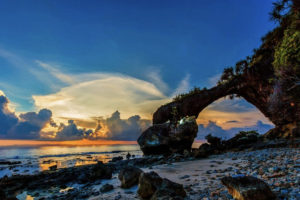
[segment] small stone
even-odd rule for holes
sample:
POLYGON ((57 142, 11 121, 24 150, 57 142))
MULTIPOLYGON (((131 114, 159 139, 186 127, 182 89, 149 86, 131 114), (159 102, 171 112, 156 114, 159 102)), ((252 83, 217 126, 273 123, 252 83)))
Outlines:
POLYGON ((188 175, 183 175, 185 176, 180 177, 180 179, 185 179, 191 177, 188 175))
POLYGON ((50 171, 54 171, 57 170, 57 165, 53 165, 55 166, 50 166, 49 169, 50 171))

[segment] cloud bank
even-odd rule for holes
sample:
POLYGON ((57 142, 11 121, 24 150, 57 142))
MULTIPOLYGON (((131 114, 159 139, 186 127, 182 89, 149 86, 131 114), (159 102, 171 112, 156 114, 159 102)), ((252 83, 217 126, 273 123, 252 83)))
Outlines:
MULTIPOLYGON (((135 141, 143 131, 151 125, 151 120, 143 119, 138 115, 131 116, 126 119, 121 119, 121 113, 118 111, 113 112, 109 117, 95 117, 85 121, 83 120, 69 119, 67 123, 61 123, 58 125, 52 118, 52 112, 48 109, 42 109, 38 112, 31 112, 23 113, 18 116, 11 110, 9 108, 9 102, 8 98, 2 95, 0 98, 0 139, 28 139, 51 140, 57 140, 61 141, 66 140, 76 140, 87 139, 94 140, 101 139, 118 140, 135 141)), ((206 135, 210 134, 227 139, 233 136, 240 131, 256 130, 260 133, 264 133, 274 127, 259 120, 258 120, 255 125, 239 127, 237 127, 241 122, 237 120, 228 120, 223 123, 228 124, 232 128, 226 129, 216 124, 218 123, 211 121, 206 124, 199 124, 199 129, 197 139, 204 139, 206 135)))
POLYGON ((9 100, 3 94, 0 98, 0 138, 21 139, 35 139, 40 138, 40 133, 43 128, 48 124, 53 127, 52 116, 52 112, 47 109, 41 109, 38 113, 32 112, 25 113, 18 116, 12 111, 8 108, 9 100))
POLYGON ((150 126, 151 122, 150 120, 141 119, 139 115, 132 116, 127 119, 121 119, 119 111, 114 112, 109 118, 98 117, 90 120, 90 124, 96 126, 91 129, 83 128, 77 125, 74 120, 68 120, 67 124, 61 123, 57 125, 52 118, 52 112, 47 109, 42 109, 38 112, 31 112, 23 113, 18 116, 11 110, 9 108, 9 102, 8 98, 1 94, 0 99, 0 139, 28 139, 51 140, 74 140, 89 139, 94 140, 99 139, 122 140, 132 141, 137 139, 143 130, 150 126))
POLYGON ((151 125, 151 121, 149 120, 141 119, 140 115, 136 115, 132 116, 127 119, 121 119, 120 116, 120 112, 116 111, 110 117, 106 119, 102 119, 98 121, 98 125, 94 133, 92 134, 90 138, 109 138, 113 140, 137 140, 137 139, 143 131, 151 125))
MULTIPOLYGON (((73 75, 64 74, 50 65, 38 61, 39 65, 41 65, 43 69, 48 69, 50 75, 54 76, 68 85, 62 88, 58 92, 47 95, 33 95, 33 98, 35 106, 40 109, 45 107, 51 110, 54 114, 54 118, 65 118, 88 119, 97 116, 108 116, 116 110, 119 110, 126 119, 134 114, 133 113, 145 118, 149 119, 157 107, 171 100, 170 97, 167 96, 153 83, 120 74, 100 73, 81 74, 73 75)), ((158 84, 163 82, 158 77, 155 82, 158 84)), ((163 89, 167 86, 163 85, 163 89)))
MULTIPOLYGON (((198 129, 198 133, 197 138, 198 140, 202 140, 206 138, 204 137, 209 134, 211 134, 214 136, 220 137, 224 139, 228 139, 234 136, 240 131, 249 131, 254 130, 261 134, 265 133, 272 128, 274 128, 274 126, 269 124, 266 124, 261 121, 257 121, 255 125, 243 127, 235 127, 228 129, 227 130, 222 128, 223 127, 217 125, 215 122, 211 121, 206 125, 202 124, 199 124, 198 129)), ((236 123, 233 121, 228 121, 228 123, 236 123)))
MULTIPOLYGON (((139 79, 121 74, 105 73, 87 73, 71 74, 63 73, 60 67, 48 64, 40 61, 36 61, 37 68, 32 69, 35 75, 41 79, 47 79, 46 81, 52 88, 59 88, 52 93, 45 95, 32 95, 37 112, 28 112, 17 115, 10 106, 9 101, 5 96, 4 92, 0 90, 0 138, 19 139, 69 140, 89 139, 94 140, 100 139, 121 140, 136 140, 143 130, 151 125, 152 113, 161 105, 171 101, 172 97, 179 93, 184 93, 190 88, 189 83, 190 75, 186 75, 174 91, 170 91, 167 84, 163 82, 158 71, 153 70, 153 72, 147 74, 149 81, 139 79)), ((255 129, 254 125, 261 127, 265 124, 270 122, 253 106, 240 99, 232 100, 220 99, 203 110, 200 114, 197 119, 199 126, 199 140, 209 133, 230 136, 233 131, 237 132, 246 128, 255 129), (260 124, 256 122, 261 120, 260 124)))

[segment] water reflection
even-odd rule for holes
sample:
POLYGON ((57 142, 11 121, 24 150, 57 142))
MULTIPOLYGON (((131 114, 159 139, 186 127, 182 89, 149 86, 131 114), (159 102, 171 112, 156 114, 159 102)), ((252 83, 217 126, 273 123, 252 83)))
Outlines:
POLYGON ((41 171, 49 170, 52 167, 57 169, 91 164, 95 164, 99 161, 106 163, 110 161, 114 157, 121 156, 125 159, 128 152, 136 157, 141 157, 142 153, 140 150, 138 145, 95 145, 91 146, 42 146, 20 147, 0 147, 0 160, 13 162, 18 161, 22 163, 15 165, 0 165, 0 179, 6 175, 8 176, 20 174, 35 174, 41 171))
POLYGON ((51 168, 56 166, 57 169, 84 165, 95 164, 99 161, 106 163, 110 161, 112 157, 110 155, 104 154, 100 154, 102 155, 89 156, 91 155, 79 156, 70 156, 66 158, 67 157, 52 157, 51 159, 47 158, 42 158, 38 159, 39 167, 40 171, 50 170, 51 168))

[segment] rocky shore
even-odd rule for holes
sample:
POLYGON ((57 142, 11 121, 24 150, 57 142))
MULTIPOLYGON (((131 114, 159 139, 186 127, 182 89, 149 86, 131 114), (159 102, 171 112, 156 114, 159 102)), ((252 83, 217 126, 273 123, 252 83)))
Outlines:
MULTIPOLYGON (((26 199, 26 197, 31 197, 35 199, 142 199, 143 196, 141 188, 146 187, 145 191, 149 190, 149 184, 142 184, 141 177, 147 177, 147 173, 156 173, 158 178, 154 179, 159 183, 153 183, 153 194, 144 196, 144 199, 228 199, 233 199, 232 195, 228 191, 228 184, 221 180, 225 177, 239 178, 249 176, 257 178, 265 182, 277 199, 300 199, 300 156, 299 141, 281 140, 277 141, 259 143, 243 150, 236 148, 230 151, 219 152, 215 151, 209 154, 199 158, 199 151, 204 147, 180 154, 174 154, 167 156, 158 155, 146 156, 142 158, 136 158, 124 160, 117 159, 107 164, 99 163, 95 165, 91 165, 75 167, 64 169, 55 169, 34 175, 6 177, 0 179, 0 199, 26 199), (169 188, 175 188, 179 188, 171 193, 169 188)), ((209 147, 213 144, 206 144, 205 147, 209 147)))

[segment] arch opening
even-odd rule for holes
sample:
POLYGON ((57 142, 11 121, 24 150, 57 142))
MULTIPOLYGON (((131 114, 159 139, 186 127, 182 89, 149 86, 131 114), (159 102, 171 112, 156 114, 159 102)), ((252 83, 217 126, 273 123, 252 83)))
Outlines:
POLYGON ((210 104, 200 112, 196 120, 198 125, 198 133, 195 139, 195 143, 203 142, 205 140, 205 136, 209 134, 226 140, 231 138, 235 136, 239 131, 250 131, 254 130, 261 134, 263 134, 276 126, 258 109, 255 106, 248 102, 242 97, 238 98, 230 99, 228 94, 228 96, 219 99, 210 104))

